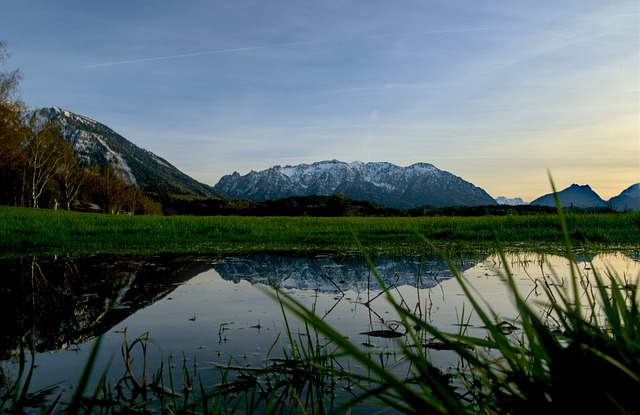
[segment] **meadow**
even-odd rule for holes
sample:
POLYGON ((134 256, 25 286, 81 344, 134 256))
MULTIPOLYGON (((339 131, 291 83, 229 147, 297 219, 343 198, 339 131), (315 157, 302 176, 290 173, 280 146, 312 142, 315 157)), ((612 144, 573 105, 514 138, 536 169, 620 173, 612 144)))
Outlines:
MULTIPOLYGON (((518 247, 530 250, 548 250, 563 246, 563 233, 556 214, 499 216, 457 217, 319 217, 155 216, 105 215, 41 209, 17 208, 1 206, 0 214, 0 258, 67 254, 84 255, 100 253, 136 254, 145 253, 187 253, 213 255, 241 254, 251 252, 284 252, 304 254, 319 252, 346 253, 358 250, 359 244, 375 251, 409 253, 424 249, 424 238, 441 246, 463 246, 468 249, 475 245, 487 245, 499 240, 504 247, 518 247)), ((640 212, 607 214, 565 212, 569 236, 575 244, 588 243, 601 249, 637 246, 640 233, 640 212)))

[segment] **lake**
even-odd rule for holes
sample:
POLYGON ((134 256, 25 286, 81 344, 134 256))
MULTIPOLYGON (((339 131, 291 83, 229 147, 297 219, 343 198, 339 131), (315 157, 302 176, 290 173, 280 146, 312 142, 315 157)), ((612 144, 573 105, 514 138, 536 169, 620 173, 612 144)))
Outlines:
MULTIPOLYGON (((382 294, 381 285, 362 256, 318 256, 307 258, 257 254, 248 256, 220 258, 163 255, 30 258, 1 262, 0 305, 3 317, 3 329, 0 338, 0 387, 5 388, 16 381, 18 374, 17 362, 21 346, 34 350, 34 368, 30 391, 56 386, 50 396, 63 395, 56 410, 62 410, 71 397, 97 337, 101 336, 101 345, 92 378, 91 391, 103 372, 109 385, 131 386, 122 354, 124 338, 131 344, 139 336, 148 336, 148 341, 135 343, 131 351, 133 371, 138 382, 145 375, 149 382, 162 364, 173 377, 173 393, 181 393, 185 375, 210 387, 236 375, 234 369, 226 374, 221 368, 259 368, 289 355, 314 333, 301 321, 283 311, 279 303, 266 293, 275 287, 306 305, 351 341, 379 358, 400 376, 408 369, 402 361, 403 329, 394 310, 382 294), (293 344, 286 333, 293 333, 293 344)), ((401 258, 378 253, 372 260, 376 271, 390 292, 403 306, 443 331, 457 332, 463 328, 477 334, 484 330, 445 261, 436 254, 401 258)), ((476 254, 452 256, 452 261, 502 321, 515 324, 516 316, 504 277, 505 264, 496 253, 476 254)), ((547 302, 540 287, 546 282, 562 283, 568 279, 569 261, 563 257, 549 254, 513 253, 505 256, 521 293, 542 310, 547 302)), ((612 252, 578 258, 579 271, 588 277, 596 269, 609 268, 634 283, 640 274, 640 265, 637 254, 612 252)), ((336 405, 350 397, 350 380, 340 379, 332 383, 330 393, 336 395, 336 405)), ((444 368, 456 365, 456 358, 446 350, 429 350, 432 360, 444 368)), ((378 406, 365 407, 362 412, 385 411, 378 406)), ((352 371, 366 373, 367 368, 353 364, 352 371)))

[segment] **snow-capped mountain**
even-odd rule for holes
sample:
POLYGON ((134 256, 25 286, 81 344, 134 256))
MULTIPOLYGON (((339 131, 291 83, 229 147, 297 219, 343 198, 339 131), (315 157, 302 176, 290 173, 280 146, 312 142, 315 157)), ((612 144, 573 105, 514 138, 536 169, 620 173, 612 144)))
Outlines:
POLYGON ((30 113, 39 116, 39 123, 52 122, 58 126, 63 137, 73 144, 75 151, 81 162, 88 165, 101 167, 110 164, 118 169, 122 177, 127 183, 136 185, 139 189, 146 193, 185 195, 211 197, 218 197, 222 196, 209 186, 199 182, 183 173, 164 159, 148 151, 138 147, 105 125, 86 117, 75 114, 69 111, 55 108, 32 109, 30 113))
POLYGON ((223 177, 213 188, 232 197, 261 201, 272 200, 295 196, 324 195, 339 193, 356 200, 364 200, 399 209, 406 209, 427 206, 441 207, 448 206, 496 205, 495 200, 482 189, 448 172, 441 170, 430 164, 418 163, 406 167, 402 167, 386 162, 357 162, 347 163, 336 160, 290 166, 275 166, 259 172, 253 171, 243 176, 237 172, 223 177))
POLYGON ((519 197, 513 198, 508 198, 504 196, 498 196, 495 200, 498 204, 503 205, 516 206, 521 205, 525 205, 527 204, 523 199, 519 197))
MULTIPOLYGON (((559 192, 558 193, 562 207, 591 208, 606 207, 607 203, 594 192, 589 185, 584 185, 572 184, 571 186, 559 192)), ((553 193, 549 193, 530 202, 530 205, 547 206, 555 207, 556 205, 554 195, 553 193)))
POLYGON ((632 185, 626 189, 619 195, 611 198, 608 202, 611 207, 619 211, 626 211, 631 210, 636 211, 640 211, 640 182, 632 185))

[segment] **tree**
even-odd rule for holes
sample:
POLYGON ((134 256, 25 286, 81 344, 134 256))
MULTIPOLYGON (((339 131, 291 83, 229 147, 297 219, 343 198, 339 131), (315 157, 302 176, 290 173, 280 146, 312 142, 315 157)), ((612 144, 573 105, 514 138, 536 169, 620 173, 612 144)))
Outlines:
MULTIPOLYGON (((3 169, 11 165, 15 160, 19 151, 25 129, 20 116, 19 105, 13 102, 17 94, 19 83, 22 77, 19 70, 15 70, 11 72, 0 72, 0 147, 2 150, 0 153, 0 169, 3 169)), ((4 64, 8 59, 9 55, 6 49, 6 42, 0 40, 0 64, 4 64)))
MULTIPOLYGON (((0 101, 11 101, 17 94, 19 82, 22 78, 21 71, 17 69, 8 73, 0 72, 0 101)), ((0 64, 4 64, 8 59, 10 55, 7 51, 6 41, 0 40, 0 64)))
POLYGON ((62 203, 65 205, 67 210, 71 210, 71 205, 78 197, 84 185, 87 183, 89 174, 84 167, 79 165, 77 157, 73 149, 73 145, 69 142, 65 141, 62 149, 61 160, 57 169, 56 176, 60 187, 60 191, 62 199, 62 203))
POLYGON ((142 201, 141 199, 142 207, 142 212, 147 215, 163 215, 162 207, 161 203, 153 200, 146 195, 142 195, 142 201))
POLYGON ((60 135, 59 130, 55 124, 49 122, 40 127, 38 124, 38 118, 35 113, 29 120, 29 126, 31 131, 26 140, 21 155, 21 159, 23 179, 23 187, 32 207, 39 208, 39 201, 53 178, 63 158, 65 147, 65 141, 60 135))
POLYGON ((129 185, 125 190, 123 195, 124 199, 124 205, 131 214, 133 214, 137 211, 143 207, 143 198, 144 196, 138 189, 135 185, 129 185))
POLYGON ((126 186, 126 184, 119 173, 118 169, 108 163, 102 170, 98 180, 98 185, 97 194, 99 202, 105 213, 110 212, 114 213, 119 211, 123 204, 123 196, 126 186))

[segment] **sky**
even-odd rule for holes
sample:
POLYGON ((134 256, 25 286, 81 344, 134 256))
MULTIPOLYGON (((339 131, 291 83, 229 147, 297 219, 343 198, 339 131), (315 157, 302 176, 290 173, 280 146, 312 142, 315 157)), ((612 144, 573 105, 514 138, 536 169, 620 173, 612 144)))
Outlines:
POLYGON ((60 107, 101 122, 140 147, 149 150, 201 182, 213 185, 225 174, 327 160, 375 162, 383 161, 405 166, 424 161, 452 173, 486 190, 492 196, 522 197, 526 202, 551 191, 549 173, 559 191, 573 183, 590 185, 605 201, 640 180, 640 3, 636 0, 539 0, 535 1, 417 0, 171 0, 101 1, 3 0, 0 39, 6 41, 10 58, 0 70, 21 69, 20 99, 31 107, 60 107))

